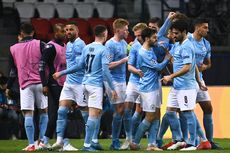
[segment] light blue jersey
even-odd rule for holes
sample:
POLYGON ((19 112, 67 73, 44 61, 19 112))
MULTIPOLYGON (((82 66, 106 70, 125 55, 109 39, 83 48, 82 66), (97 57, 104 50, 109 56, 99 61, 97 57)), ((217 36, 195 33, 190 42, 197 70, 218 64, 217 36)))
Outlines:
MULTIPOLYGON (((71 67, 77 63, 80 59, 82 52, 82 51, 85 46, 85 45, 84 41, 79 38, 78 38, 73 42, 69 42, 67 43, 66 52, 66 57, 67 69, 71 67)), ((68 74, 66 78, 66 83, 71 84, 81 84, 84 75, 84 71, 83 69, 71 74, 68 74)))
POLYGON ((62 76, 63 75, 73 73, 83 69, 84 71, 84 77, 82 83, 83 84, 100 87, 103 87, 103 82, 104 78, 108 83, 111 89, 114 90, 114 85, 113 87, 112 78, 109 69, 109 53, 106 47, 101 44, 101 43, 94 42, 84 47, 83 52, 79 60, 76 64, 69 68, 65 70, 60 72, 62 76))
POLYGON ((142 47, 139 51, 138 62, 138 66, 142 71, 144 74, 144 75, 141 79, 140 77, 139 90, 142 92, 150 92, 159 89, 159 71, 160 71, 166 66, 169 61, 167 59, 160 63, 157 62, 157 57, 154 52, 153 48, 152 48, 149 50, 147 50, 142 47))
MULTIPOLYGON (((203 64, 204 60, 204 59, 208 59, 211 58, 211 47, 209 41, 208 41, 204 38, 203 38, 199 41, 196 40, 193 36, 193 34, 189 33, 188 34, 188 39, 193 43, 195 50, 195 54, 196 64, 199 66, 203 64)), ((203 80, 202 76, 202 72, 200 72, 200 79, 203 80)))
MULTIPOLYGON (((126 50, 127 52, 127 44, 125 40, 122 40, 118 42, 113 39, 115 38, 111 38, 111 39, 107 41, 105 45, 108 49, 110 54, 110 62, 113 62, 118 61, 126 57, 127 55, 126 50)), ((112 75, 113 80, 120 83, 125 82, 126 82, 126 63, 124 63, 110 70, 112 75)))
POLYGON ((179 42, 175 43, 171 50, 170 49, 170 54, 172 55, 174 60, 173 65, 173 73, 174 73, 180 70, 186 64, 191 64, 191 67, 189 71, 185 74, 181 76, 177 77, 173 79, 173 87, 177 90, 183 90, 196 89, 195 69, 195 54, 194 47, 192 43, 189 39, 185 39, 182 44, 179 44, 179 42))
MULTIPOLYGON (((136 68, 137 67, 138 51, 140 50, 141 46, 140 42, 137 40, 138 41, 134 41, 136 42, 132 45, 130 50, 128 64, 129 64, 136 68)), ((139 75, 132 73, 131 73, 129 78, 129 82, 131 82, 137 85, 139 84, 140 77, 139 76, 139 75)))
MULTIPOLYGON (((103 76, 110 85, 111 86, 112 82, 112 78, 109 72, 108 66, 109 64, 109 53, 105 46, 100 43, 94 42, 85 47, 83 50, 83 54, 85 69, 85 73, 82 84, 85 84, 94 86, 103 87, 103 76), (108 68, 106 68, 102 66, 106 66, 108 68), (105 75, 102 74, 106 73, 105 74, 105 75)), ((112 87, 110 88, 114 89, 114 87, 112 87)))

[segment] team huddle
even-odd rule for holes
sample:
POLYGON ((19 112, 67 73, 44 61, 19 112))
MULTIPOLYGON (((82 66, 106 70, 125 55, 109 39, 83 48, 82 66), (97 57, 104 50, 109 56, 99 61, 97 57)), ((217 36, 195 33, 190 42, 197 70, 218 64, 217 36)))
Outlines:
POLYGON ((125 40, 128 36, 129 21, 121 18, 116 19, 113 23, 114 36, 107 40, 108 30, 104 25, 97 25, 94 29, 95 41, 87 45, 78 35, 79 31, 76 22, 69 22, 65 24, 57 24, 53 26, 54 39, 47 43, 33 39, 34 30, 31 24, 27 23, 22 24, 20 29, 19 42, 10 48, 11 57, 10 62, 11 68, 6 93, 7 96, 16 77, 18 77, 20 88, 20 104, 25 120, 24 124, 29 145, 22 150, 28 151, 43 150, 79 150, 70 144, 65 132, 67 124, 67 115, 75 103, 80 109, 85 122, 85 137, 83 146, 81 150, 89 151, 104 150, 98 140, 98 136, 103 104, 103 93, 106 93, 114 110, 112 125, 112 137, 111 150, 141 150, 140 143, 143 136, 148 132, 148 142, 146 150, 190 150, 221 149, 213 141, 213 124, 211 100, 201 73, 211 67, 211 50, 210 43, 204 38, 208 32, 208 21, 204 19, 196 19, 193 25, 193 33, 189 33, 189 26, 188 19, 185 15, 180 13, 170 12, 162 26, 160 19, 154 18, 147 23, 137 23, 132 29, 136 38, 132 43, 128 44, 125 40), (172 84, 167 101, 167 109, 161 120, 162 84, 172 84), (33 114, 35 104, 39 111, 39 145, 35 148, 33 114), (203 122, 205 134, 198 121, 194 109, 197 102, 203 110, 203 122), (162 139, 169 126, 172 133, 172 141, 165 145, 162 139), (119 139, 122 123, 124 127, 126 138, 122 145, 119 139), (57 141, 52 146, 48 143, 56 129, 57 141), (131 74, 126 86, 126 76, 128 70, 131 74), (64 43, 67 37, 68 43, 64 43))

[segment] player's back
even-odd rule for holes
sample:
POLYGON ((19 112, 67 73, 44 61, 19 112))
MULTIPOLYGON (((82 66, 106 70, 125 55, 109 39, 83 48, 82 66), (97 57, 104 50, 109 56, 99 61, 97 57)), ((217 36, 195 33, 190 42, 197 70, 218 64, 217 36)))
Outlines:
POLYGON ((10 50, 14 60, 14 63, 17 68, 19 80, 20 87, 23 88, 27 86, 27 85, 34 84, 42 82, 41 81, 39 73, 39 64, 41 56, 40 46, 40 42, 39 40, 31 39, 32 40, 27 40, 16 44, 10 47, 10 50))
MULTIPOLYGON (((103 83, 103 77, 102 64, 105 64, 106 62, 106 56, 109 56, 107 55, 106 54, 106 47, 101 44, 102 43, 93 42, 85 47, 83 50, 84 62, 85 74, 83 80, 83 84, 93 85, 97 86, 102 87, 103 83)), ((108 65, 108 60, 107 63, 108 65)))

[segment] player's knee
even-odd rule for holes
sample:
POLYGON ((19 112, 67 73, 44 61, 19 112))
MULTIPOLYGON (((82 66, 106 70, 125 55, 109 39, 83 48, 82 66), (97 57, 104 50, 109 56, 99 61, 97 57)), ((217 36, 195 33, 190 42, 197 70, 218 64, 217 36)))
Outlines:
POLYGON ((68 108, 66 107, 60 106, 58 110, 58 119, 62 119, 66 118, 68 112, 68 108))
POLYGON ((202 108, 204 114, 212 114, 213 110, 213 106, 212 108, 211 102, 205 102, 201 104, 201 108, 202 108))

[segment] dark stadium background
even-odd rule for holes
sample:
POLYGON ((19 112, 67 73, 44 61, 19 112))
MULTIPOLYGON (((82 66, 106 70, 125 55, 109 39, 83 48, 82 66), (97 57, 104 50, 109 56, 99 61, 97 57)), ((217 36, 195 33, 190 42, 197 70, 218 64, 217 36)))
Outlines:
MULTIPOLYGON (((226 0, 98 0, 98 2, 104 2, 112 4, 114 8, 113 14, 111 18, 123 17, 129 20, 131 29, 134 24, 141 21, 145 22, 154 15, 152 15, 151 11, 162 10, 157 12, 156 16, 164 19, 169 11, 179 11, 184 13, 192 19, 199 17, 204 17, 210 20, 209 26, 210 28, 209 35, 207 39, 211 42, 212 46, 212 68, 203 74, 206 81, 207 85, 230 85, 230 72, 228 67, 230 64, 229 56, 230 58, 230 49, 229 45, 230 41, 230 1, 226 0), (151 3, 157 4, 157 7, 151 7, 151 3)), ((0 70, 4 72, 4 74, 8 75, 8 58, 9 46, 16 42, 18 28, 20 23, 20 19, 19 14, 16 9, 14 3, 7 3, 7 0, 0 0, 0 70)), ((100 18, 97 9, 94 8, 93 11, 92 18, 100 18)), ((34 13, 33 18, 38 18, 39 14, 36 8, 34 13)), ((79 13, 75 10, 73 14, 72 18, 77 18, 79 13)), ((56 9, 55 11, 54 18, 58 18, 59 16, 56 9)), ((75 2, 84 3, 84 0, 72 0, 75 2)), ((128 41, 132 40, 132 33, 130 29, 131 34, 128 41)), ((60 3, 64 3, 64 0, 56 0, 60 3)), ((14 1, 23 3, 23 0, 16 0, 14 1)), ((43 0, 36 0, 42 4, 43 0)), ((95 1, 90 0, 96 5, 95 1)), ((91 39, 86 41, 89 42, 93 40, 91 39)), ((33 4, 36 6, 36 3, 33 4)))

